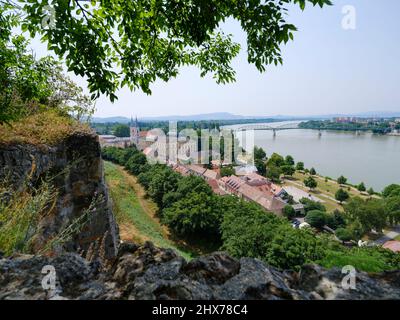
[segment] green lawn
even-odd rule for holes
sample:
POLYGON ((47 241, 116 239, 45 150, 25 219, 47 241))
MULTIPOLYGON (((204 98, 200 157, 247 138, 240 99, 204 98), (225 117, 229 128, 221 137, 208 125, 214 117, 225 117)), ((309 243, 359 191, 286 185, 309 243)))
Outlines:
POLYGON ((191 250, 183 244, 178 244, 170 239, 168 230, 160 224, 155 214, 157 209, 156 205, 144 197, 144 192, 142 188, 136 181, 135 177, 130 175, 121 167, 109 162, 104 162, 106 180, 113 203, 113 210, 120 228, 121 240, 130 240, 141 243, 148 240, 153 242, 157 246, 167 248, 171 248, 175 250, 186 259, 190 259, 198 254, 191 250))
MULTIPOLYGON (((326 207, 328 211, 332 211, 336 209, 343 210, 342 206, 335 200, 335 194, 340 187, 349 193, 351 197, 357 196, 365 199, 369 197, 361 193, 353 187, 347 185, 341 186, 334 180, 329 179, 325 179, 325 177, 314 175, 314 177, 318 184, 317 188, 313 191, 311 193, 325 202, 323 203, 326 207), (325 198, 323 195, 327 196, 325 198), (328 197, 332 199, 326 198, 328 197)), ((284 184, 292 185, 309 193, 309 188, 305 187, 303 182, 309 175, 308 175, 298 171, 293 175, 293 180, 287 180, 284 184), (301 186, 297 185, 301 183, 301 186)))

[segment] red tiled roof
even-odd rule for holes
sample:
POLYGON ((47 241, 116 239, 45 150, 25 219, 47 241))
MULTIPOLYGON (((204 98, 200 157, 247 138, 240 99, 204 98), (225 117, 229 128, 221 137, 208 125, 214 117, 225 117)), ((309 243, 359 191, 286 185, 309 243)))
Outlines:
POLYGON ((251 186, 244 184, 239 188, 238 192, 242 194, 246 199, 253 201, 257 203, 267 210, 276 213, 281 213, 283 208, 285 207, 286 203, 280 199, 271 195, 269 195, 261 191, 256 187, 251 186))
POLYGON ((184 176, 188 175, 189 174, 189 170, 184 166, 180 165, 176 165, 178 166, 175 166, 174 170, 184 176))
POLYGON ((198 165, 188 165, 187 167, 189 170, 190 171, 194 172, 198 174, 203 175, 206 170, 206 169, 198 165))
POLYGON ((265 177, 262 176, 254 172, 252 173, 247 174, 246 173, 245 178, 248 178, 252 180, 265 180, 265 177))
POLYGON ((217 179, 219 174, 218 173, 218 172, 211 170, 207 169, 204 173, 204 177, 205 177, 209 179, 217 179))
POLYGON ((228 177, 228 179, 226 181, 226 186, 232 189, 237 190, 245 183, 244 181, 237 177, 232 175, 233 176, 228 177))
POLYGON ((213 192, 220 195, 225 195, 226 193, 222 190, 220 189, 218 185, 218 181, 216 179, 212 179, 207 181, 208 185, 212 188, 213 192))
POLYGON ((384 248, 388 249, 394 252, 400 252, 400 241, 390 240, 392 241, 388 241, 383 245, 383 249, 384 248))

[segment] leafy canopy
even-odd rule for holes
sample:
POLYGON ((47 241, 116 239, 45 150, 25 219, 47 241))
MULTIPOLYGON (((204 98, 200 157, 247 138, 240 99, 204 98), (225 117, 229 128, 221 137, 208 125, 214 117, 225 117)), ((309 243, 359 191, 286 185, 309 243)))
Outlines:
POLYGON ((165 81, 177 76, 179 67, 191 65, 199 68, 202 76, 211 73, 218 84, 234 81, 235 72, 231 66, 232 59, 237 56, 240 46, 232 40, 232 35, 224 33, 219 26, 229 18, 238 21, 247 36, 247 46, 248 60, 261 72, 266 70, 267 65, 282 63, 280 46, 293 38, 293 33, 296 29, 294 25, 286 22, 287 6, 296 3, 303 10, 307 2, 321 7, 331 4, 330 0, 256 0, 252 1, 236 0, 141 0, 131 1, 111 0, 91 1, 75 0, 43 1, 19 0, 5 0, 0 3, 5 9, 3 16, 15 13, 23 17, 22 30, 30 33, 31 37, 38 35, 48 44, 48 48, 60 57, 64 58, 69 71, 87 78, 89 88, 94 98, 103 93, 107 94, 112 101, 116 99, 115 92, 121 86, 128 86, 131 90, 140 89, 147 93, 151 93, 150 84, 159 78, 165 81))
POLYGON ((16 35, 12 32, 13 28, 17 27, 21 19, 12 11, 13 7, 0 1, 0 124, 12 122, 41 111, 54 109, 65 115, 69 114, 80 120, 91 115, 94 110, 94 105, 92 100, 84 94, 82 89, 64 75, 60 63, 51 57, 36 58, 28 48, 29 42, 21 35, 16 35))

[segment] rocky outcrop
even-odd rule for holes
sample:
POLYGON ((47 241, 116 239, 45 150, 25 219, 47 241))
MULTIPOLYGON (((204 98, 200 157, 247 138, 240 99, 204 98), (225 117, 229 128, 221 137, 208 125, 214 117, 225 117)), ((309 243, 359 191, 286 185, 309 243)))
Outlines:
POLYGON ((80 250, 87 251, 91 245, 97 248, 101 246, 107 259, 115 257, 119 240, 117 226, 111 211, 106 187, 104 181, 100 147, 97 135, 84 132, 76 132, 66 137, 61 142, 54 146, 42 145, 14 144, 0 145, 0 181, 8 181, 17 191, 30 185, 36 186, 47 177, 51 179, 51 183, 57 188, 58 195, 55 207, 50 214, 40 220, 38 231, 34 241, 34 248, 41 248, 45 242, 51 239, 67 226, 83 215, 94 199, 98 199, 97 207, 88 216, 89 221, 72 240, 64 244, 62 250, 73 252, 80 250))
POLYGON ((68 136, 56 146, 36 146, 24 144, 0 145, 0 180, 7 179, 13 186, 15 190, 25 188, 27 184, 38 185, 47 174, 59 192, 54 208, 50 214, 40 219, 35 245, 40 247, 76 219, 82 216, 98 196, 102 196, 102 202, 97 204, 84 228, 72 239, 63 245, 60 251, 51 256, 33 255, 16 255, 6 258, 0 257, 0 299, 203 299, 294 299, 398 299, 400 295, 400 271, 371 275, 361 272, 356 274, 355 289, 342 288, 343 275, 340 269, 327 270, 315 265, 305 266, 300 272, 280 271, 256 259, 249 258, 235 259, 222 252, 217 252, 187 262, 172 250, 156 248, 150 243, 141 246, 131 243, 119 244, 118 229, 112 213, 104 180, 98 140, 95 134, 77 132, 68 136))
POLYGON ((171 250, 155 248, 150 242, 142 246, 132 244, 121 245, 118 255, 113 262, 106 265, 98 258, 89 261, 74 253, 66 253, 54 258, 38 256, 21 256, 0 260, 0 299, 162 299, 307 299, 400 299, 400 271, 371 275, 361 272, 356 274, 355 289, 344 289, 341 284, 343 276, 340 269, 327 270, 314 265, 305 266, 301 272, 282 272, 268 266, 256 259, 244 258, 237 260, 230 257, 226 253, 219 252, 187 262, 171 250), (41 272, 44 266, 53 266, 55 271, 56 290, 43 289, 42 282, 46 275, 41 272))

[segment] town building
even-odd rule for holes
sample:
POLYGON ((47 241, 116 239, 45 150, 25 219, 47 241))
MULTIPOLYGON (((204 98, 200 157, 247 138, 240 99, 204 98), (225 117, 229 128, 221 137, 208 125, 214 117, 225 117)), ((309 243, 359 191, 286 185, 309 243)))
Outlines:
POLYGON ((221 189, 227 193, 235 195, 247 201, 252 201, 257 203, 265 209, 281 216, 283 209, 287 204, 282 198, 271 193, 269 189, 261 188, 268 185, 268 181, 263 177, 257 174, 252 173, 249 176, 239 177, 233 175, 228 177, 224 177, 218 180, 218 183, 221 189))
POLYGON ((391 252, 399 253, 400 251, 400 241, 392 240, 391 241, 387 241, 382 247, 386 249, 393 251, 391 252))
POLYGON ((131 138, 129 137, 117 137, 113 135, 99 135, 99 142, 102 148, 103 147, 110 147, 127 148, 127 147, 131 146, 131 138))
POLYGON ((141 141, 146 132, 141 132, 138 124, 137 117, 135 123, 131 117, 130 125, 129 123, 130 129, 130 137, 117 137, 114 135, 99 135, 99 140, 101 147, 112 146, 112 147, 125 148, 135 145, 139 150, 144 150, 143 146, 141 145, 141 141))

